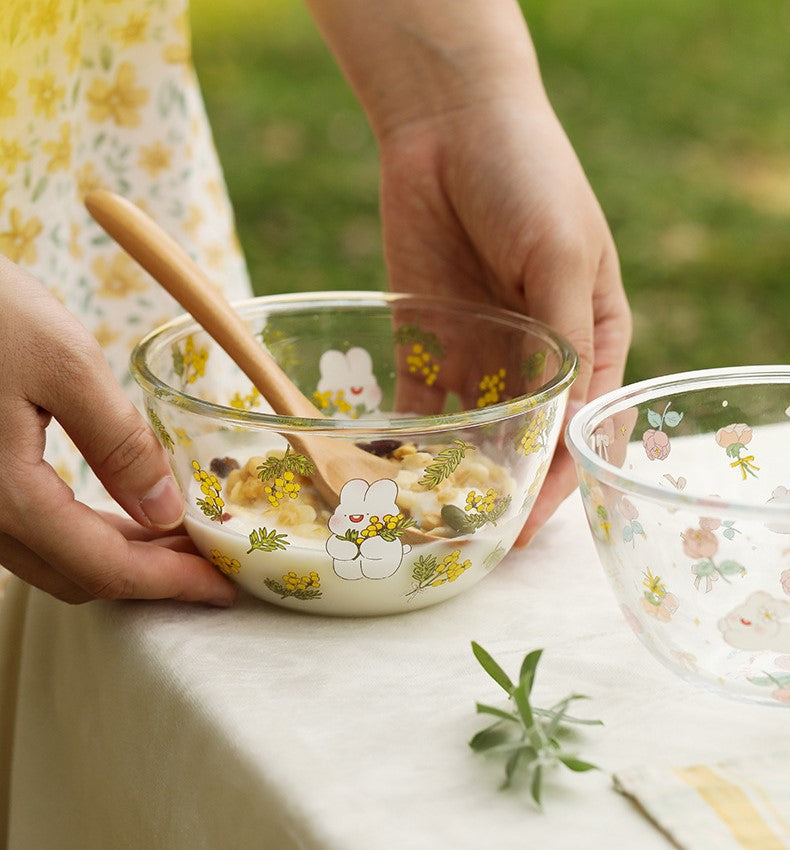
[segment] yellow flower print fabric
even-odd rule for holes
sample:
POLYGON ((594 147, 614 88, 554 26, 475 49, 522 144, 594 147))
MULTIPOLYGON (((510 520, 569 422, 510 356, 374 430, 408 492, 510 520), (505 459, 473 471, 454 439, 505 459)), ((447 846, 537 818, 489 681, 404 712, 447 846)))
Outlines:
MULTIPOLYGON (((98 339, 120 382, 138 400, 127 373, 130 349, 144 333, 179 312, 179 308, 91 219, 81 202, 88 191, 102 186, 126 196, 159 221, 186 249, 232 299, 248 296, 249 286, 230 207, 191 61, 186 0, 3 0, 0 18, 0 251, 30 272, 70 309, 98 339)), ((67 437, 48 437, 48 458, 67 482, 81 491, 91 479, 67 437)))

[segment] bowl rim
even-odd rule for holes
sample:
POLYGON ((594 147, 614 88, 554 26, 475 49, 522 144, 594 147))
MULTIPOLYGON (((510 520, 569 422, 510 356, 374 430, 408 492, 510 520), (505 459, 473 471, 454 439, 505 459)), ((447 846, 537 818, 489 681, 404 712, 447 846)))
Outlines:
POLYGON ((589 473, 602 483, 628 493, 657 501, 676 508, 713 508, 761 519, 790 518, 790 503, 775 503, 728 499, 692 491, 670 489, 647 481, 640 476, 631 475, 605 460, 593 450, 587 441, 592 432, 590 424, 639 404, 684 388, 691 381, 695 382, 694 390, 732 385, 739 386, 749 384, 790 383, 790 365, 773 364, 769 365, 736 366, 688 371, 655 377, 623 386, 604 394, 589 402, 571 417, 565 429, 565 443, 578 468, 589 473))
POLYGON ((560 359, 559 367, 551 379, 533 392, 481 408, 453 413, 398 418, 326 419, 292 417, 239 409, 198 399, 166 383, 150 369, 146 358, 153 347, 169 345, 191 332, 202 331, 201 327, 189 314, 183 313, 146 334, 135 346, 130 356, 129 367, 133 379, 146 392, 181 409, 225 424, 294 433, 339 434, 355 435, 385 432, 389 435, 444 431, 502 421, 536 408, 561 395, 575 380, 579 367, 579 359, 575 348, 562 334, 540 321, 511 310, 482 303, 442 296, 371 290, 326 290, 317 292, 287 293, 259 296, 233 301, 232 306, 243 316, 263 307, 282 312, 291 307, 318 303, 355 308, 394 303, 430 304, 466 314, 475 312, 537 335, 554 348, 560 359))

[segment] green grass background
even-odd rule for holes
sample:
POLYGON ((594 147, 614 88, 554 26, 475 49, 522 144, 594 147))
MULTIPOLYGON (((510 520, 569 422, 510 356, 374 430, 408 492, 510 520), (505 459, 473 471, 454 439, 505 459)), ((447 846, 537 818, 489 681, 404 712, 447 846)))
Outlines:
MULTIPOLYGON (((666 0, 658 5, 621 0, 524 0, 522 4, 540 59, 546 87, 605 211, 617 242, 626 289, 634 311, 635 331, 626 377, 629 381, 678 370, 740 364, 790 362, 790 60, 790 6, 782 0, 666 0)), ((196 63, 257 293, 325 289, 383 288, 385 284, 377 208, 378 153, 361 111, 301 3, 292 0, 193 0, 192 20, 196 63)))

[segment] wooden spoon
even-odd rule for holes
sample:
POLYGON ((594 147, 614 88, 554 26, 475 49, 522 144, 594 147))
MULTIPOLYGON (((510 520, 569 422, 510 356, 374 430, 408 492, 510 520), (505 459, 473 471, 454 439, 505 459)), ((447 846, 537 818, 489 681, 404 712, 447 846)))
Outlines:
MULTIPOLYGON (((105 231, 151 274, 227 353, 252 382, 276 413, 284 416, 317 419, 327 418, 298 389, 256 339, 226 299, 220 295, 196 263, 163 229, 131 202, 107 190, 95 190, 86 197, 85 204, 89 212, 105 231)), ((332 510, 338 505, 340 489, 349 479, 360 478, 370 483, 383 478, 395 479, 398 467, 392 462, 362 450, 347 440, 299 433, 288 433, 287 440, 299 452, 307 455, 314 463, 315 471, 311 479, 332 510)), ((406 531, 409 542, 426 542, 435 538, 411 528, 406 531)))

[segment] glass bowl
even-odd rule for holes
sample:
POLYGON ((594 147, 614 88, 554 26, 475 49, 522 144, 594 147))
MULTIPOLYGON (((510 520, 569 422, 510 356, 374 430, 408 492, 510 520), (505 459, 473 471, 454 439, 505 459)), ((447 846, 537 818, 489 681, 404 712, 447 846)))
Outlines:
POLYGON ((202 554, 249 592, 272 603, 316 614, 371 615, 411 610, 448 599, 482 579, 510 550, 536 499, 561 430, 567 395, 577 370, 576 354, 565 340, 544 325, 512 312, 450 299, 371 292, 329 292, 254 298, 233 306, 285 372, 328 418, 300 419, 274 415, 242 372, 190 317, 182 316, 146 336, 132 353, 131 372, 143 391, 147 418, 166 450, 186 500, 185 527, 202 554), (312 459, 288 444, 305 433, 353 443, 391 461, 392 475, 368 482, 350 472, 337 505, 324 502, 311 482, 312 459))
POLYGON ((646 646, 663 663, 684 678, 731 697, 773 704, 790 704, 790 365, 717 369, 666 376, 624 387, 589 403, 572 418, 565 439, 576 462, 583 503, 601 561, 628 623, 646 646))

